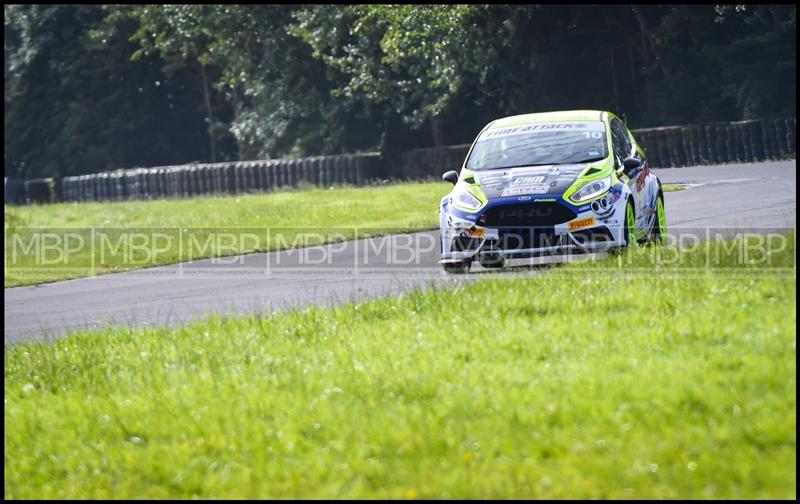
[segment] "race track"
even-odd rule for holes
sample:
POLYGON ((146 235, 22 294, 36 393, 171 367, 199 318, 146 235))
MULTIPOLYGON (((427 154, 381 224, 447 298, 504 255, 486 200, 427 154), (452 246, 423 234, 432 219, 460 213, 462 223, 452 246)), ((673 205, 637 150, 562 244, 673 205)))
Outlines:
MULTIPOLYGON (((481 277, 481 268, 476 265, 468 278, 443 275, 438 264, 438 230, 391 238, 402 241, 401 248, 411 242, 426 249, 412 265, 389 265, 382 248, 386 239, 376 238, 331 245, 317 250, 330 252, 330 264, 299 267, 300 250, 253 254, 225 259, 222 264, 209 260, 32 286, 5 289, 5 340, 6 344, 26 340, 47 340, 76 330, 93 329, 113 324, 132 326, 176 325, 212 312, 228 314, 251 314, 306 305, 325 305, 392 294, 415 288, 448 285, 481 277), (366 253, 369 261, 356 261, 366 253)), ((788 161, 654 170, 664 183, 690 183, 690 189, 665 194, 668 228, 785 227, 796 227, 796 161, 788 161)), ((526 268, 526 272, 535 274, 536 269, 526 268)))

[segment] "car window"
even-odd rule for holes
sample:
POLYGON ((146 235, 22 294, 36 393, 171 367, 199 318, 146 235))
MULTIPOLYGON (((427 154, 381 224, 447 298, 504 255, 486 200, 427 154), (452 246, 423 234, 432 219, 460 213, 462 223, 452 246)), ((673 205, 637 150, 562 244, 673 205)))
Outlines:
POLYGON ((632 139, 632 135, 624 123, 620 122, 622 129, 623 134, 625 139, 627 151, 629 156, 631 155, 635 155, 634 143, 632 139))
POLYGON ((630 156, 632 148, 632 145, 623 124, 616 118, 612 118, 611 123, 612 142, 615 155, 621 161, 630 156))
POLYGON ((621 131, 621 133, 624 139, 626 152, 626 157, 633 155, 633 144, 631 140, 631 136, 626 126, 620 121, 618 121, 621 131))
POLYGON ((502 169, 522 166, 583 163, 602 160, 608 156, 605 125, 600 121, 585 121, 587 122, 544 123, 524 125, 486 130, 480 135, 467 160, 467 168, 473 170, 483 170, 502 169))

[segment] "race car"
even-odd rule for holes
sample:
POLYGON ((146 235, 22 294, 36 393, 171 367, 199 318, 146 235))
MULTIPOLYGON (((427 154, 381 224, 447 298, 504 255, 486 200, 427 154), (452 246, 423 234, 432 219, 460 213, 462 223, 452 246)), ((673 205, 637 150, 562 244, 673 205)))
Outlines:
POLYGON ((472 144, 460 172, 447 171, 442 178, 454 184, 453 190, 440 201, 441 263, 447 273, 468 273, 475 257, 486 268, 504 267, 506 258, 600 251, 616 251, 646 242, 661 244, 666 238, 666 222, 661 181, 650 171, 644 151, 622 121, 610 111, 575 110, 518 115, 495 120, 485 126, 472 144))

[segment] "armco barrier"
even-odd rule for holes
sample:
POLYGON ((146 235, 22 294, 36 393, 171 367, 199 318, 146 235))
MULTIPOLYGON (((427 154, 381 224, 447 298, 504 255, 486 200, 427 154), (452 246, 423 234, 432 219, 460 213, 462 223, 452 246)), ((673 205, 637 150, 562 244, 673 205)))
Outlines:
MULTIPOLYGON (((4 177, 5 204, 24 204, 57 201, 93 201, 188 197, 205 194, 230 194, 274 190, 306 183, 325 187, 335 184, 363 185, 371 180, 437 178, 446 171, 459 169, 463 164, 470 144, 409 150, 392 160, 383 159, 378 153, 352 154, 285 159, 123 169, 100 173, 65 177, 61 180, 39 179, 25 181, 10 177, 4 177)), ((764 119, 697 125, 668 126, 632 130, 638 141, 645 148, 650 166, 658 168, 737 162, 750 162, 796 157, 796 118, 784 119, 764 119)))

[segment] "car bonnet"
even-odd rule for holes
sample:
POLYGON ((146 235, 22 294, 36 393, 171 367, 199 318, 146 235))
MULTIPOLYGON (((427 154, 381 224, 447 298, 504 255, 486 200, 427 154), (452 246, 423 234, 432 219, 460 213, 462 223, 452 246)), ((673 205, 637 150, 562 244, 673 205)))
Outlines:
POLYGON ((483 193, 488 200, 514 195, 535 194, 562 195, 573 183, 588 164, 564 164, 541 166, 519 167, 475 172, 483 193), (533 188, 530 192, 526 192, 526 188, 533 188), (513 192, 518 189, 518 193, 513 192))

